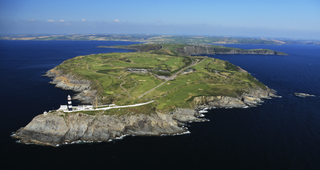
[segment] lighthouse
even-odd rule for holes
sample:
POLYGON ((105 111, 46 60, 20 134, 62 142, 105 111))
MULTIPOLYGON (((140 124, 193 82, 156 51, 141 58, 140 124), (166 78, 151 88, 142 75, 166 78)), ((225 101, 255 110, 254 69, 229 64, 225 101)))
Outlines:
POLYGON ((67 106, 69 111, 72 111, 72 105, 71 96, 69 94, 67 98, 68 102, 67 106))

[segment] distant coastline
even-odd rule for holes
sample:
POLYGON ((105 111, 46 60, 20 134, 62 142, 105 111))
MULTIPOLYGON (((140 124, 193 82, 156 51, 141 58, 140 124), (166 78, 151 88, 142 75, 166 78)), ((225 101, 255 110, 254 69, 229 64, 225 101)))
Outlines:
POLYGON ((189 36, 167 35, 157 35, 135 34, 133 35, 129 34, 68 34, 50 35, 46 35, 30 34, 28 35, 4 35, 0 36, 0 40, 12 40, 35 41, 128 41, 135 42, 158 43, 182 43, 192 45, 207 44, 219 44, 223 45, 226 44, 248 44, 271 45, 298 44, 309 44, 320 45, 320 41, 312 40, 295 40, 276 38, 244 38, 234 37, 212 36, 189 36))

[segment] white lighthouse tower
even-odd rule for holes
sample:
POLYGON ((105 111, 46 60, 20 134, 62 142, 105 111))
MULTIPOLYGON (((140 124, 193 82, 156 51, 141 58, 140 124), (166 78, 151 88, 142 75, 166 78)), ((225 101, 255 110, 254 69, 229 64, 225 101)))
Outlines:
POLYGON ((71 96, 69 94, 67 98, 68 99, 68 103, 67 106, 69 111, 72 111, 72 105, 71 96))

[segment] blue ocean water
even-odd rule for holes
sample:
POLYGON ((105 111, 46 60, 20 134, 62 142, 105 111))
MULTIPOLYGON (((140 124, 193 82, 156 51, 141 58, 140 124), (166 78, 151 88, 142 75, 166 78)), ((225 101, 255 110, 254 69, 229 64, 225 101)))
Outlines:
POLYGON ((211 169, 320 169, 320 92, 319 88, 320 80, 320 46, 312 45, 228 45, 228 46, 247 49, 258 48, 265 48, 288 53, 288 56, 238 55, 215 55, 209 56, 229 61, 243 68, 269 87, 276 90, 278 95, 283 97, 267 100, 258 107, 246 109, 222 109, 212 110, 205 116, 210 122, 189 124, 191 134, 179 136, 149 137, 126 137, 122 140, 100 143, 67 145, 57 148, 16 143, 16 139, 10 137, 11 133, 24 126, 30 122, 34 116, 40 114, 45 110, 57 109, 59 105, 65 103, 66 95, 75 93, 71 91, 61 90, 48 83, 50 78, 41 76, 48 70, 68 59, 81 55, 110 52, 129 52, 128 50, 114 49, 101 49, 95 47, 101 45, 124 45, 133 44, 133 42, 62 41, 0 41, 0 92, 1 96, 0 119, 0 151, 1 169, 24 169, 28 168, 39 169, 62 169, 133 168, 155 168, 178 169, 186 168, 211 169), (301 98, 293 95, 294 92, 302 92, 317 95, 312 98, 301 98))

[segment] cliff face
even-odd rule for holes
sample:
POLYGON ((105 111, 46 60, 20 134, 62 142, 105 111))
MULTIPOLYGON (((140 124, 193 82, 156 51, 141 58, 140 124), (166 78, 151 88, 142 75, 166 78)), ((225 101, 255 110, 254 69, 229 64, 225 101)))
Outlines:
POLYGON ((80 92, 75 97, 75 99, 77 99, 85 103, 94 103, 94 102, 97 92, 96 90, 91 90, 91 82, 88 80, 83 80, 79 79, 73 75, 71 74, 64 74, 60 71, 55 69, 50 69, 52 70, 47 71, 46 76, 51 77, 54 79, 49 83, 55 84, 56 87, 61 88, 65 90, 72 90, 76 92, 80 92))
POLYGON ((187 128, 181 126, 186 122, 201 121, 205 121, 205 119, 198 118, 199 114, 193 110, 189 109, 177 109, 174 113, 168 114, 159 113, 148 115, 141 114, 133 115, 128 114, 122 116, 97 114, 93 116, 81 113, 70 113, 66 115, 62 112, 52 112, 45 115, 44 114, 36 116, 27 126, 19 129, 14 135, 14 137, 19 139, 23 143, 33 143, 42 145, 46 145, 59 146, 57 145, 81 141, 108 141, 112 139, 115 139, 124 135, 132 135, 141 136, 146 135, 179 134, 187 132, 187 128))
POLYGON ((206 55, 215 54, 215 52, 214 48, 212 48, 208 46, 185 46, 182 48, 175 49, 177 50, 175 51, 179 53, 179 55, 189 55, 187 56, 196 55, 206 55))
MULTIPOLYGON (((183 56, 200 55, 205 55, 226 54, 246 54, 267 55, 288 55, 284 53, 271 50, 260 49, 252 50, 246 50, 234 48, 226 48, 224 47, 218 48, 208 45, 197 46, 191 45, 185 45, 184 47, 174 48, 174 51, 183 56)), ((112 46, 107 47, 105 46, 101 46, 104 48, 119 48, 124 49, 135 50, 139 52, 146 52, 155 50, 159 50, 163 48, 163 46, 159 45, 152 44, 148 45, 144 45, 126 46, 125 47, 121 46, 122 47, 116 46, 112 46)))
POLYGON ((188 56, 195 55, 203 55, 226 54, 249 54, 268 55, 285 55, 284 53, 280 53, 275 51, 269 50, 251 50, 253 51, 238 49, 220 48, 214 48, 210 46, 185 46, 181 48, 177 48, 176 51, 177 53, 178 51, 179 55, 190 55, 188 56))
POLYGON ((53 81, 49 82, 57 85, 55 86, 66 90, 72 90, 78 92, 79 92, 90 89, 91 82, 87 80, 80 80, 70 74, 62 74, 61 71, 53 69, 47 71, 46 76, 50 77, 54 77, 53 81))
POLYGON ((196 105, 196 109, 199 109, 207 107, 208 108, 240 108, 253 107, 258 105, 263 101, 260 99, 268 99, 272 97, 277 97, 274 91, 270 89, 267 88, 266 90, 260 89, 252 90, 251 89, 249 93, 242 94, 242 95, 238 97, 218 96, 204 96, 196 97, 194 98, 194 102, 196 105))

